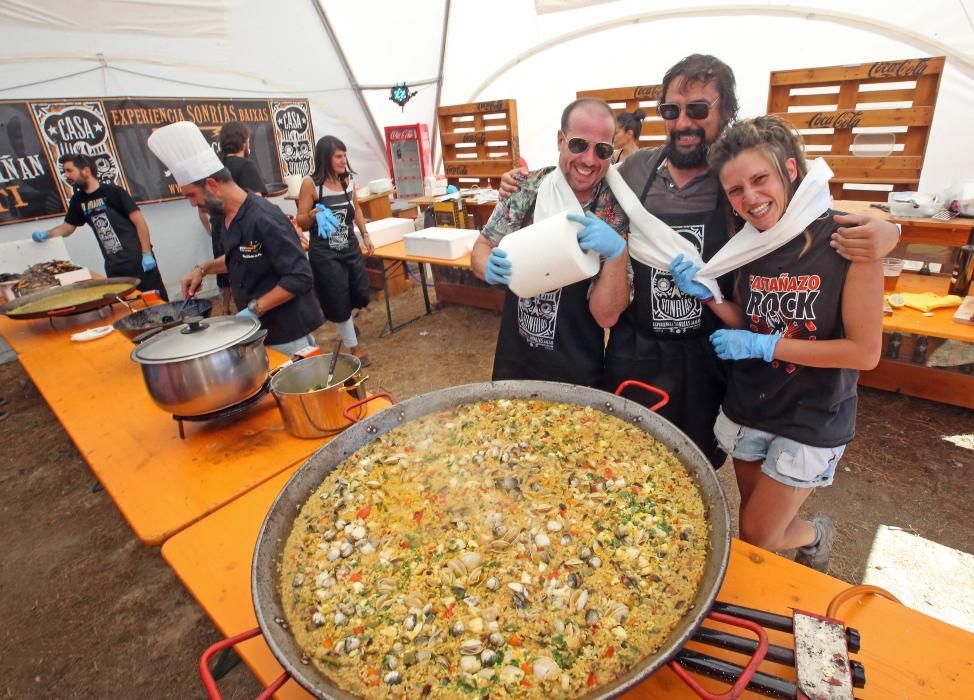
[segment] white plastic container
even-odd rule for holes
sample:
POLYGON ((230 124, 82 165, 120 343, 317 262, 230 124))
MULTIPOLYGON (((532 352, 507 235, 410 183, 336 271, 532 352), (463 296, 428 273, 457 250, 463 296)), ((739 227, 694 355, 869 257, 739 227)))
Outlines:
POLYGON ((381 178, 369 182, 369 189, 372 194, 381 194, 392 191, 392 180, 388 178, 381 178))
POLYGON ((454 260, 470 253, 479 234, 477 230, 472 230, 438 227, 431 227, 412 233, 408 233, 403 236, 406 253, 413 256, 439 259, 454 260))
POLYGON ((911 191, 906 192, 889 192, 888 197, 888 204, 891 216, 897 218, 929 218, 943 207, 937 196, 911 191))
POLYGON ((404 233, 405 234, 414 232, 414 222, 410 219, 392 217, 384 219, 373 221, 367 224, 367 231, 372 242, 375 247, 379 247, 403 240, 404 233))

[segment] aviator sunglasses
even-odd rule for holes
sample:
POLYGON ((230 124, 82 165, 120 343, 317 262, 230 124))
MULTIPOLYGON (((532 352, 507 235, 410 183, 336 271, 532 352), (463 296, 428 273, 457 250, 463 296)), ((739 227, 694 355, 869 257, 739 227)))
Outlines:
POLYGON ((580 137, 569 138, 562 132, 567 141, 567 145, 570 152, 577 155, 583 153, 587 150, 590 143, 594 145, 594 152, 597 157, 602 160, 609 160, 613 153, 614 149, 612 144, 605 142, 592 142, 580 137))
POLYGON ((705 100, 697 100, 689 102, 682 106, 677 103, 661 103, 657 106, 657 110, 660 116, 663 120, 670 121, 678 119, 682 108, 690 119, 699 120, 705 119, 709 116, 710 110, 720 98, 719 96, 710 103, 705 100))

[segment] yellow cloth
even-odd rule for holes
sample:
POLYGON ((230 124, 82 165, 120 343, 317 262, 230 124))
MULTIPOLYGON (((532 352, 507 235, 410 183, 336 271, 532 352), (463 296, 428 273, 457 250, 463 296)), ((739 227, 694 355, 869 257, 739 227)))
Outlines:
POLYGON ((937 295, 931 292, 919 293, 911 293, 905 292, 898 294, 903 300, 905 306, 924 312, 928 312, 940 308, 946 308, 958 306, 962 303, 961 297, 954 295, 937 295))

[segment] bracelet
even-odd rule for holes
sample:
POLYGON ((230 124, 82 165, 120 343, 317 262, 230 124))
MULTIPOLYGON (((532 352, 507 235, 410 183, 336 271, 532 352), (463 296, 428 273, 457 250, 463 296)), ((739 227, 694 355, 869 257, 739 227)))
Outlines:
POLYGON ((202 275, 205 276, 207 274, 203 266, 204 265, 197 264, 195 266, 194 264, 194 269, 199 269, 202 275))

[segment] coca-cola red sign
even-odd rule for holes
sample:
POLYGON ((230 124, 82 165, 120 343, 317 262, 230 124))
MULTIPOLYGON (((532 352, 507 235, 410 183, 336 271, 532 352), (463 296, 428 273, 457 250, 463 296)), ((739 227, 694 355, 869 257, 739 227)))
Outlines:
POLYGON ((928 66, 930 58, 923 58, 921 59, 914 59, 891 62, 876 62, 869 67, 868 74, 870 78, 902 78, 907 79, 919 77, 924 74, 928 66))
POLYGON ((863 111, 845 111, 841 112, 818 112, 814 114, 807 120, 807 128, 853 128, 859 126, 863 115, 863 111))
POLYGON ((399 141, 410 140, 414 141, 418 139, 416 129, 410 128, 405 128, 401 129, 393 129, 388 132, 390 141, 399 141))

